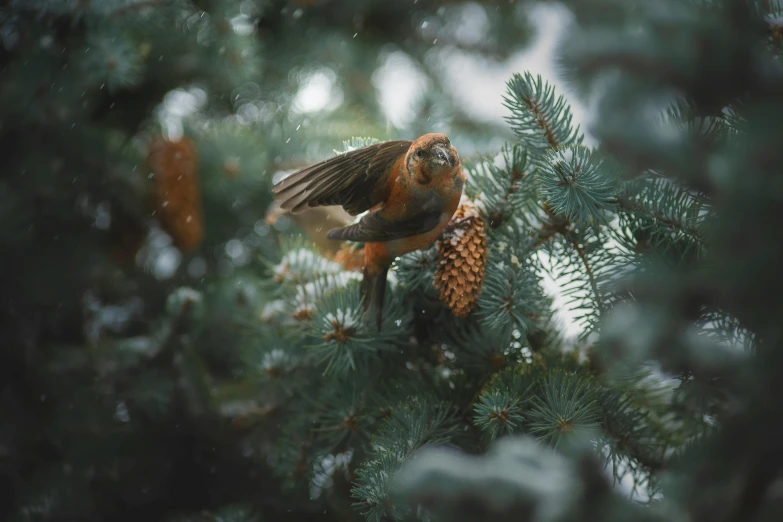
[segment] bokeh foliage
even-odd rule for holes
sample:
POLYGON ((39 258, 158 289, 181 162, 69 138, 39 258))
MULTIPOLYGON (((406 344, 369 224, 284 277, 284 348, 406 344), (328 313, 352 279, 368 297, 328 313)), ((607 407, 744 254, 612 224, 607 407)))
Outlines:
MULTIPOLYGON (((273 227, 265 221, 273 174, 329 153, 351 134, 397 137, 437 124, 482 137, 489 125, 474 121, 453 103, 433 55, 457 50, 501 60, 525 45, 529 32, 523 10, 513 5, 479 7, 493 30, 486 41, 466 40, 453 31, 463 23, 466 2, 419 1, 415 6, 384 2, 323 2, 270 0, 10 0, 0 8, 0 142, 4 154, 0 184, 0 326, 0 406, 3 421, 0 430, 0 519, 31 520, 130 520, 169 517, 252 519, 260 512, 297 520, 324 509, 283 496, 264 455, 284 455, 245 439, 256 415, 276 413, 276 398, 291 394, 270 377, 314 353, 283 341, 274 329, 259 330, 259 307, 272 299, 274 286, 259 267, 279 261, 278 233, 297 226, 285 218, 273 227), (194 251, 179 251, 154 214, 154 181, 147 158, 150 141, 160 136, 191 140, 196 152, 204 218, 204 238, 194 251), (371 77, 395 52, 404 54, 429 81, 428 93, 405 128, 388 127, 371 77), (297 106, 297 92, 325 76, 341 105, 313 112, 297 106), (266 398, 261 406, 238 398, 256 393, 266 398), (257 344, 269 352, 258 359, 257 344)), ((263 429, 266 441, 273 440, 281 423, 274 421, 263 429)))
POLYGON ((507 80, 507 126, 475 122, 452 96, 441 61, 457 51, 500 61, 529 44, 528 2, 248 0, 95 1, 13 0, 0 12, 0 134, 5 160, 0 185, 0 321, 4 334, 0 340, 0 517, 15 520, 668 520, 777 520, 782 510, 776 488, 783 462, 780 452, 781 325, 783 186, 778 175, 781 131, 781 6, 759 0, 598 0, 566 2, 574 16, 557 57, 571 88, 595 107, 591 144, 573 118, 570 98, 534 72, 520 71, 507 80), (366 329, 361 317, 356 273, 313 244, 302 221, 267 218, 271 184, 281 172, 373 139, 408 138, 434 129, 447 131, 460 149, 469 180, 466 190, 487 224, 488 257, 483 292, 468 318, 454 318, 431 285, 438 254, 435 248, 402 257, 391 272, 382 335, 366 329), (193 251, 179 251, 153 211, 148 144, 159 135, 190 140, 196 151, 205 225, 203 241, 193 251), (428 78, 427 93, 413 106, 414 117, 395 127, 386 122, 372 77, 398 51, 428 78), (315 81, 329 84, 336 106, 310 113, 296 94, 315 81), (555 310, 552 283, 575 318, 579 336, 568 336, 555 310), (466 17, 479 9, 488 26, 481 39, 464 33, 466 17))

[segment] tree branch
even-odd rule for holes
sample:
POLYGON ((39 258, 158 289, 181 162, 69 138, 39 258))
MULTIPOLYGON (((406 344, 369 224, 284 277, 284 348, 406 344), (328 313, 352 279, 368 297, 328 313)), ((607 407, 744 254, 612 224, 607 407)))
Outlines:
POLYGON ((547 141, 552 148, 557 148, 559 144, 550 125, 546 120, 539 106, 538 102, 535 102, 529 98, 523 98, 523 102, 527 105, 530 111, 535 115, 536 121, 540 129, 544 131, 547 141))
POLYGON ((701 243, 703 240, 699 230, 691 227, 684 223, 677 220, 668 218, 659 212, 650 209, 646 209, 638 203, 632 200, 626 198, 618 197, 617 200, 619 207, 624 210, 635 213, 648 213, 664 225, 680 230, 692 236, 701 243))

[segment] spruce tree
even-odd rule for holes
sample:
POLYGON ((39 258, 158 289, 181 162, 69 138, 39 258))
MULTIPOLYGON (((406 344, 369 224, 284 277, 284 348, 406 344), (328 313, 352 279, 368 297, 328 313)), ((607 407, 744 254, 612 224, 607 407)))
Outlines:
POLYGON ((14 0, 0 13, 4 174, 0 179, 2 336, 0 399, 0 516, 12 520, 579 520, 777 520, 783 511, 779 497, 781 412, 776 400, 783 382, 781 331, 783 186, 779 179, 783 76, 780 63, 783 7, 767 0, 595 0, 566 2, 575 16, 557 55, 570 87, 596 109, 589 140, 573 120, 571 102, 550 79, 526 70, 510 76, 506 86, 507 129, 476 123, 451 102, 432 62, 432 40, 497 59, 527 44, 526 2, 485 2, 490 38, 480 43, 449 42, 462 2, 367 2, 14 0), (389 42, 408 53, 430 74, 432 91, 405 132, 427 132, 435 123, 447 126, 463 157, 468 180, 461 209, 436 245, 399 258, 390 273, 381 333, 364 322, 359 290, 362 245, 326 243, 323 213, 307 221, 278 214, 271 204, 270 185, 297 165, 395 136, 381 122, 368 78, 389 42), (304 116, 290 103, 298 82, 321 67, 333 71, 345 101, 335 112, 304 116), (580 329, 577 337, 566 336, 543 280, 555 280, 580 329))

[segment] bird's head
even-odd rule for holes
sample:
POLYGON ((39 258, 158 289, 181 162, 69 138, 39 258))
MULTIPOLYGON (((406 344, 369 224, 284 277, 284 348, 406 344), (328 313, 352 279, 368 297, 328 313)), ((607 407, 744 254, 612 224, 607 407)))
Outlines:
POLYGON ((406 166, 409 174, 418 182, 422 184, 427 184, 444 176, 453 174, 460 168, 460 160, 457 151, 451 144, 448 137, 444 134, 436 133, 430 133, 422 136, 414 141, 407 153, 406 166))

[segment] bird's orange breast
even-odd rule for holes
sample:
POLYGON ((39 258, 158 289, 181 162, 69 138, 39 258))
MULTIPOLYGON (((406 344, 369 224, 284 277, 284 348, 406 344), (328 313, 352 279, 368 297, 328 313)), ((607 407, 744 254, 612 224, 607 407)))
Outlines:
POLYGON ((428 248, 438 237, 450 221, 460 202, 466 177, 460 166, 453 175, 444 176, 428 187, 414 186, 403 177, 404 160, 400 159, 391 170, 385 189, 389 197, 371 210, 383 211, 384 218, 391 220, 402 219, 418 210, 416 203, 423 196, 432 197, 433 195, 442 201, 442 209, 440 219, 434 228, 417 235, 387 242, 365 242, 365 271, 369 274, 374 274, 390 264, 397 257, 418 250, 428 248))
POLYGON ((418 210, 415 202, 417 198, 409 192, 414 191, 420 191, 435 192, 435 197, 439 198, 442 202, 440 219, 435 227, 430 230, 417 235, 388 242, 386 246, 389 255, 393 258, 421 249, 428 248, 438 237, 451 219, 460 202, 465 179, 464 173, 458 167, 458 171, 451 175, 444 176, 427 187, 413 188, 409 185, 398 181, 392 189, 389 201, 390 211, 398 213, 401 217, 406 213, 412 213, 418 210))

